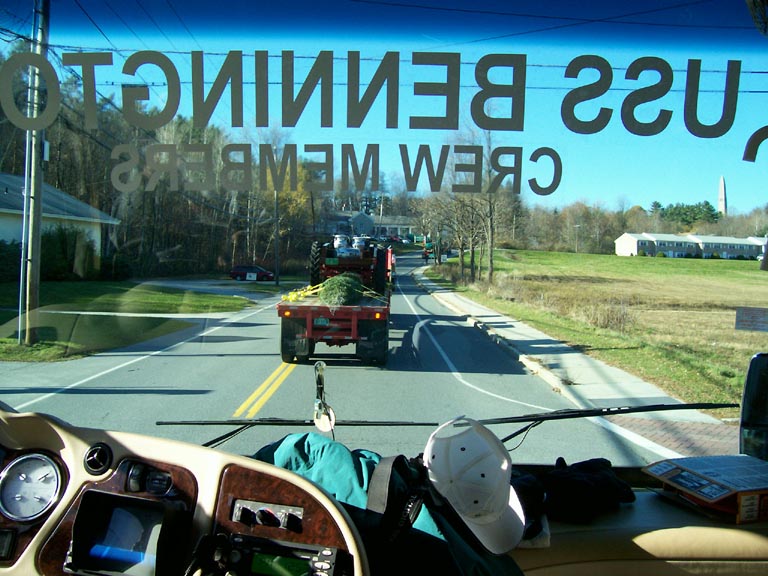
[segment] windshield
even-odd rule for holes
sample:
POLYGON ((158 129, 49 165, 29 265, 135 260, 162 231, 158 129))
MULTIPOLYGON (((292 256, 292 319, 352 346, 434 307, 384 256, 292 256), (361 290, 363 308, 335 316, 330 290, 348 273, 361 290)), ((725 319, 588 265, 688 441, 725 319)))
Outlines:
POLYGON ((768 347, 765 329, 768 137, 765 14, 751 4, 726 0, 623 2, 419 2, 357 1, 293 3, 63 0, 54 2, 7 1, 0 11, 0 381, 4 402, 16 410, 53 414, 75 425, 148 434, 201 444, 233 429, 225 420, 259 422, 257 427, 221 445, 222 450, 247 455, 291 432, 323 431, 348 445, 388 455, 419 455, 433 429, 452 418, 499 419, 571 409, 715 402, 719 406, 548 421, 517 435, 527 422, 491 423, 517 462, 549 464, 603 457, 618 466, 641 466, 676 455, 738 452, 739 407, 749 359, 768 347), (360 276, 354 304, 324 296, 318 286, 349 274, 360 276), (324 362, 324 391, 318 392, 315 362, 324 362))

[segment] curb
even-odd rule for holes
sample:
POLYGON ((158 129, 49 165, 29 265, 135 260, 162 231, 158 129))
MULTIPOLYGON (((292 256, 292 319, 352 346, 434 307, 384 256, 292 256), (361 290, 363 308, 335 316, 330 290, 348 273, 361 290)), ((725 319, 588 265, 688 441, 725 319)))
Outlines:
POLYGON ((527 355, 522 353, 506 338, 496 332, 493 328, 486 325, 483 321, 473 317, 458 307, 448 299, 439 297, 441 290, 433 288, 434 284, 424 280, 423 275, 416 273, 410 274, 419 286, 438 299, 445 305, 466 318, 467 323, 471 323, 476 328, 482 331, 495 343, 501 347, 517 361, 521 362, 532 374, 539 377, 552 386, 560 393, 566 396, 577 406, 581 408, 596 408, 593 404, 583 401, 571 394, 563 380, 543 364, 527 355))
MULTIPOLYGON (((521 354, 519 350, 506 338, 496 332, 493 328, 486 325, 480 320, 470 317, 467 319, 472 321, 475 327, 486 333, 487 336, 495 343, 500 346, 516 360, 520 362, 534 375, 540 378, 552 386, 560 393, 568 397, 577 406, 581 408, 595 408, 596 406, 590 403, 581 401, 570 393, 568 386, 563 379, 547 368, 546 365, 525 354, 521 354)), ((446 300, 440 299, 445 305, 451 306, 446 300)))

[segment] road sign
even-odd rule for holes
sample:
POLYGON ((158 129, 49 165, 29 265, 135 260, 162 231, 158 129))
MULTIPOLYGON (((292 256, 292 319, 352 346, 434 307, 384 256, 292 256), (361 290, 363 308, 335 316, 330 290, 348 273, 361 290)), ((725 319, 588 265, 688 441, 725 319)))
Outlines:
POLYGON ((746 307, 738 307, 736 310, 736 318, 735 329, 739 330, 758 331, 768 332, 768 308, 746 307))

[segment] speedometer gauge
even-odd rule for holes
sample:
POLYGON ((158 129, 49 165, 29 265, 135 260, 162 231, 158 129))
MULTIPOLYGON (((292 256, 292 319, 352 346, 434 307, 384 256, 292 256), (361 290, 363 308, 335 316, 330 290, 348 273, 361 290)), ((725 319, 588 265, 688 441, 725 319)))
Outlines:
POLYGON ((51 508, 57 499, 61 483, 61 477, 59 468, 53 460, 47 456, 38 453, 34 453, 17 457, 8 464, 0 474, 0 512, 8 518, 18 521, 28 521, 38 518, 51 508))

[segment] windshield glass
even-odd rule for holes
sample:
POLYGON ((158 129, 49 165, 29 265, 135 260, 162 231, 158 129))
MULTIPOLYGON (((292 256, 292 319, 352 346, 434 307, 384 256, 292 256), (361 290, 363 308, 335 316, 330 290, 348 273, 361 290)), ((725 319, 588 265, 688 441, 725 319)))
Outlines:
POLYGON ((518 434, 528 422, 491 423, 517 462, 550 464, 605 457, 618 466, 640 466, 672 456, 738 452, 739 406, 749 358, 768 347, 765 329, 768 133, 765 99, 768 52, 764 11, 728 0, 622 2, 413 2, 363 1, 270 3, 266 2, 17 1, 0 8, 0 352, 3 401, 16 410, 50 413, 76 425, 149 434, 201 444, 234 428, 221 421, 256 421, 259 426, 224 443, 220 449, 247 455, 291 432, 323 431, 353 448, 416 456, 435 427, 461 414, 482 421, 574 409, 713 403, 717 406, 548 421, 518 434), (331 277, 359 278, 357 285, 321 290, 331 277), (323 391, 317 389, 317 361, 324 362, 323 391))

